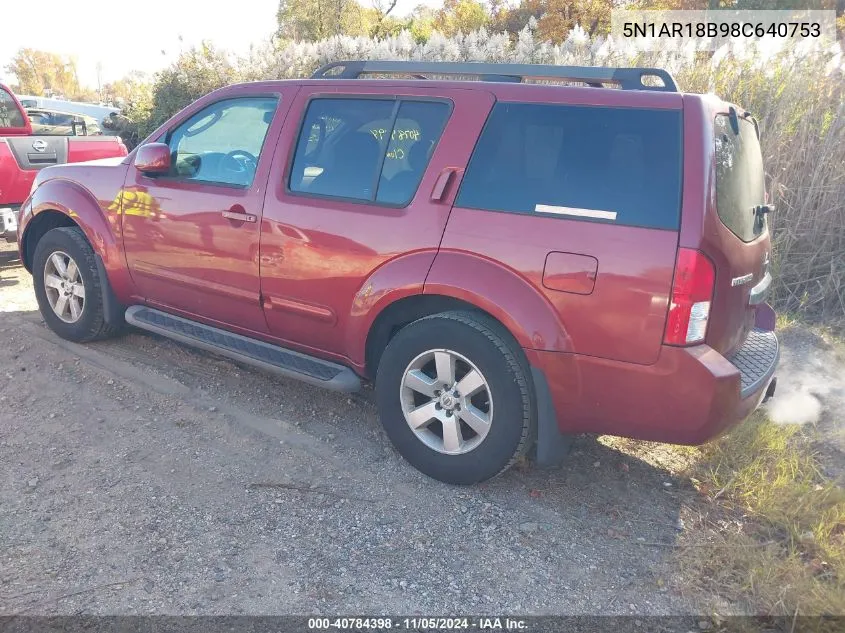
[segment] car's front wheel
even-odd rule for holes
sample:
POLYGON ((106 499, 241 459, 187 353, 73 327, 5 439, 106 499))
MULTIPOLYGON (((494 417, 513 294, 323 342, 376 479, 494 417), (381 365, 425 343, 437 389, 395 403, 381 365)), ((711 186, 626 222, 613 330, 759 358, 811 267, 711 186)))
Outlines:
POLYGON ((379 411, 386 433, 402 456, 424 474, 446 483, 467 485, 486 480, 502 472, 527 451, 533 436, 534 398, 526 364, 518 347, 489 318, 470 312, 447 312, 423 318, 403 328, 389 343, 380 360, 376 382, 379 411))
POLYGON ((48 327, 61 337, 75 342, 85 342, 105 338, 114 334, 117 330, 105 322, 102 290, 94 252, 81 229, 77 227, 61 227, 49 231, 39 240, 34 253, 32 273, 37 302, 41 313, 48 327))

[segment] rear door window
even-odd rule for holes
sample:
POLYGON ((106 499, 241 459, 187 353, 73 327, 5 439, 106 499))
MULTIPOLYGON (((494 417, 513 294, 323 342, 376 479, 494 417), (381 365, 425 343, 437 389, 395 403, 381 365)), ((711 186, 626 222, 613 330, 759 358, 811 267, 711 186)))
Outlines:
POLYGON ((682 155, 680 111, 517 103, 499 103, 494 107, 472 157, 463 180, 456 204, 462 207, 567 218, 663 229, 678 229, 680 213, 682 155))
POLYGON ((413 197, 449 116, 450 105, 443 101, 427 101, 348 98, 317 98, 310 102, 302 125, 288 186, 291 191, 328 197, 375 202, 404 207, 413 197))
POLYGON ((742 240, 746 242, 752 241, 765 232, 767 225, 766 215, 755 213, 756 207, 765 204, 764 173, 761 149, 754 122, 744 118, 736 118, 737 128, 732 127, 729 114, 720 114, 715 117, 716 196, 717 212, 723 224, 742 240))

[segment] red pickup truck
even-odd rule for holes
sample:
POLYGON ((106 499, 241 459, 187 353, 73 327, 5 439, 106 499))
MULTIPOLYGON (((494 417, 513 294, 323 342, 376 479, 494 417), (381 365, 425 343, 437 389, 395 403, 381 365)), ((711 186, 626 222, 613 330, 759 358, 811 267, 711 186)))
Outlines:
POLYGON ((127 156, 127 150, 120 138, 104 136, 34 136, 31 123, 21 104, 6 86, 0 84, 0 236, 11 242, 15 241, 17 232, 16 211, 29 194, 36 174, 41 169, 48 166, 65 163, 74 163, 96 159, 127 156))

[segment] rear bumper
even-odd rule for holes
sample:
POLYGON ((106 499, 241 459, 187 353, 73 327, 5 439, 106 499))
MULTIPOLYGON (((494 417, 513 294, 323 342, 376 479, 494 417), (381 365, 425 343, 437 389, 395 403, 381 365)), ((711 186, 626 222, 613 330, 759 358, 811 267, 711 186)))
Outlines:
POLYGON ((617 435, 646 440, 683 444, 701 444, 745 419, 773 389, 774 376, 779 358, 779 345, 774 332, 755 330, 732 358, 728 359, 706 345, 684 348, 663 346, 656 364, 647 366, 563 353, 530 351, 529 360, 546 378, 560 433, 586 432, 617 435))
POLYGON ((0 208, 0 237, 5 238, 7 242, 11 243, 16 242, 18 229, 17 222, 17 210, 13 208, 5 207, 0 208))

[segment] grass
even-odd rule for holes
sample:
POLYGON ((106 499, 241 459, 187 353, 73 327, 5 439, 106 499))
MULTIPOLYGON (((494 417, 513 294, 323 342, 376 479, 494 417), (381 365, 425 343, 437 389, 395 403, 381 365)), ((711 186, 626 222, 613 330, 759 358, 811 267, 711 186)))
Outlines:
POLYGON ((737 611, 774 616, 845 614, 845 490, 823 478, 811 449, 811 439, 799 427, 774 424, 759 412, 728 435, 700 448, 685 470, 700 494, 693 507, 699 516, 684 534, 678 557, 685 593, 715 595, 732 604, 737 611))
POLYGON ((833 326, 822 323, 816 323, 809 321, 800 314, 793 312, 778 312, 776 322, 776 330, 781 333, 793 330, 801 330, 809 332, 817 336, 825 343, 831 346, 834 350, 834 354, 845 361, 845 330, 835 324, 833 326))

